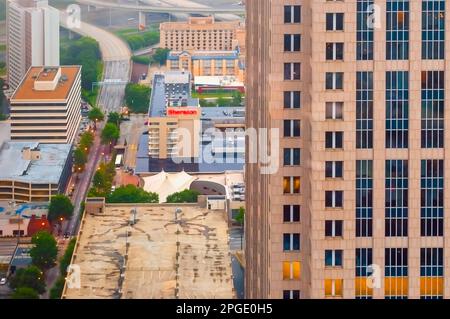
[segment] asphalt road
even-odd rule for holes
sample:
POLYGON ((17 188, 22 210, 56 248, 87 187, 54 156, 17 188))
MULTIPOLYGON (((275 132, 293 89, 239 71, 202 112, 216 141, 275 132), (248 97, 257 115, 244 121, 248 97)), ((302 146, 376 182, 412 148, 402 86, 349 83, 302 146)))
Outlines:
POLYGON ((105 152, 105 146, 101 145, 100 138, 100 134, 102 127, 98 125, 95 139, 94 144, 91 149, 91 154, 89 155, 88 162, 85 167, 85 171, 79 175, 79 179, 76 185, 72 199, 74 206, 74 213, 70 221, 66 224, 65 231, 69 233, 71 236, 75 236, 77 234, 80 217, 80 213, 81 204, 84 200, 86 196, 90 186, 92 178, 94 174, 102 156, 105 152))
MULTIPOLYGON (((124 104, 124 100, 125 90, 126 84, 112 84, 101 86, 99 95, 98 100, 98 105, 105 113, 116 112, 120 112, 121 108, 124 104)), ((124 59, 113 61, 104 61, 104 80, 118 80, 128 82, 130 79, 130 58, 124 58, 124 59)))
MULTIPOLYGON (((131 73, 131 53, 128 45, 115 35, 105 30, 85 22, 81 22, 80 27, 71 28, 72 31, 84 36, 88 36, 95 39, 99 44, 104 64, 104 76, 103 81, 114 80, 129 81, 131 73)), ((126 84, 111 84, 101 86, 98 98, 98 105, 103 109, 105 113, 113 112, 118 112, 123 105, 124 94, 126 84)), ((69 21, 66 13, 61 10, 60 20, 62 26, 67 27, 69 21)))

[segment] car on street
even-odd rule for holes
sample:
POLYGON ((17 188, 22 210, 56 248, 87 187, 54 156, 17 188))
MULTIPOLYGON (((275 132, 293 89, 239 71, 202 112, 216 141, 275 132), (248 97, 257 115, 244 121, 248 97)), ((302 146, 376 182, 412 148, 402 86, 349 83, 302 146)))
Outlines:
POLYGON ((3 278, 0 279, 0 285, 5 285, 7 283, 7 279, 3 277, 3 278))

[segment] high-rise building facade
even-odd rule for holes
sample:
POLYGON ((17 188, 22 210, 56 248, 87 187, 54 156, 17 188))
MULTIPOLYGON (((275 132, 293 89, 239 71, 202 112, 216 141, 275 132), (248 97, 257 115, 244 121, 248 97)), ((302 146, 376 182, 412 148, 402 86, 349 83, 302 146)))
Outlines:
POLYGON ((229 51, 234 50, 239 46, 241 50, 245 50, 244 41, 245 43, 245 33, 243 24, 239 21, 216 22, 213 16, 208 17, 190 17, 187 22, 165 22, 160 24, 160 47, 167 48, 178 51, 189 50, 205 51, 216 50, 222 51, 225 50, 229 51))
POLYGON ((446 28, 449 24, 445 0, 355 0, 349 1, 247 0, 247 126, 255 128, 278 128, 280 132, 279 152, 280 166, 276 173, 267 175, 261 172, 262 164, 248 164, 246 169, 247 189, 246 236, 246 295, 252 298, 450 298, 450 287, 446 281, 450 279, 450 215, 445 213, 450 206, 450 183, 443 177, 450 174, 450 150, 445 141, 450 139, 450 114, 444 111, 448 100, 444 95, 450 88, 446 28))
POLYGON ((81 66, 64 66, 62 67, 31 67, 24 78, 15 91, 10 100, 11 128, 11 140, 20 142, 29 141, 44 143, 53 143, 71 144, 74 142, 81 120, 81 66))
POLYGON ((29 68, 32 66, 58 66, 60 62, 59 53, 59 10, 48 6, 48 0, 7 0, 7 35, 8 51, 7 56, 9 85, 13 90, 17 87, 29 68))

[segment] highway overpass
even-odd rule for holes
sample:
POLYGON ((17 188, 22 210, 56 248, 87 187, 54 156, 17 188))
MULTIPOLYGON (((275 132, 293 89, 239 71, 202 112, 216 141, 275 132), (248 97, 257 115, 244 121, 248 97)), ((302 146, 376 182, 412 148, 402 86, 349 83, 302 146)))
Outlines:
POLYGON ((197 7, 185 7, 177 6, 169 7, 140 4, 136 1, 136 4, 131 2, 127 3, 118 3, 118 0, 76 0, 79 4, 91 5, 97 7, 117 9, 121 9, 131 11, 147 12, 160 13, 177 13, 200 14, 235 14, 239 15, 245 13, 245 7, 240 5, 234 4, 234 5, 221 8, 222 7, 205 7, 201 6, 197 7))

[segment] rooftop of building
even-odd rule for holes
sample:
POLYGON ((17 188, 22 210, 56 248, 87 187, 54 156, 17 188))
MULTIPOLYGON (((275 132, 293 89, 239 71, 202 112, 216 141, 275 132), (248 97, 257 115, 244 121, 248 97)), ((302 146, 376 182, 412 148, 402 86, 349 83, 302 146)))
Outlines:
POLYGON ((178 60, 181 55, 190 55, 192 59, 202 60, 203 59, 217 59, 234 60, 239 58, 239 54, 237 50, 229 51, 211 51, 207 50, 209 51, 171 51, 168 55, 168 59, 171 60, 178 60))
POLYGON ((147 298, 153 299, 188 298, 221 298, 228 299, 234 297, 230 254, 228 242, 228 226, 222 211, 211 211, 196 204, 132 204, 128 205, 106 205, 101 213, 86 213, 80 229, 80 234, 72 262, 80 267, 81 281, 81 289, 66 288, 62 298, 76 299, 111 298, 136 299, 147 298), (126 268, 121 267, 126 259, 126 268), (177 208, 182 210, 175 214, 177 208))
POLYGON ((160 23, 160 29, 164 31, 165 30, 177 30, 189 28, 202 29, 204 28, 209 29, 235 29, 243 25, 243 22, 239 20, 227 21, 216 21, 212 15, 207 17, 191 17, 186 21, 166 22, 160 23))
POLYGON ((243 171, 246 157, 242 154, 227 154, 228 157, 224 158, 222 154, 211 155, 211 144, 200 144, 200 154, 205 154, 212 157, 205 160, 198 158, 177 159, 177 162, 170 158, 166 159, 162 159, 152 158, 149 156, 148 135, 144 134, 140 137, 136 159, 136 166, 135 173, 139 175, 149 175, 161 172, 163 170, 171 173, 184 171, 188 173, 223 173, 229 171, 243 171))
POLYGON ((54 184, 58 184, 65 165, 72 148, 71 144, 42 144, 35 142, 13 142, 9 141, 0 146, 0 180, 12 180, 27 183, 45 184, 49 183, 54 184), (39 159, 31 160, 24 159, 23 153, 26 149, 39 151, 39 159))
POLYGON ((190 72, 184 71, 166 71, 164 75, 164 82, 167 84, 189 84, 191 79, 190 72))
POLYGON ((61 101, 66 100, 74 84, 77 77, 81 71, 81 66, 72 66, 50 67, 40 66, 42 67, 31 67, 16 90, 11 98, 11 103, 16 103, 32 101, 38 101, 42 100, 46 101, 50 100, 61 101), (56 76, 59 75, 58 70, 61 70, 57 85, 52 89, 44 90, 40 89, 36 90, 36 84, 42 84, 46 82, 50 83, 54 81, 56 76))
POLYGON ((166 106, 184 106, 195 107, 199 105, 199 99, 192 98, 190 94, 190 73, 185 71, 171 71, 161 74, 155 74, 153 78, 153 83, 150 100, 148 117, 166 117, 166 106))
POLYGON ((243 87, 244 83, 238 80, 239 79, 235 76, 231 76, 227 75, 228 76, 196 76, 194 80, 194 85, 197 86, 210 86, 231 87, 243 87))

